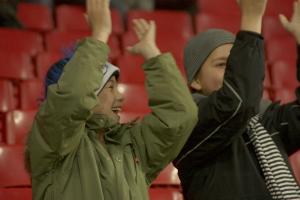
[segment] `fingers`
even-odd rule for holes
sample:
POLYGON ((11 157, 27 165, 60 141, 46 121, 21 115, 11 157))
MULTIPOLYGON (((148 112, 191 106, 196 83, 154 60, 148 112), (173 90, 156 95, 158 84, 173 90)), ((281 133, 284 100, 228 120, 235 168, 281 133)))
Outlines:
POLYGON ((293 7, 293 12, 296 14, 300 14, 300 0, 298 0, 294 2, 293 7))
POLYGON ((127 49, 126 50, 131 53, 133 54, 137 54, 138 53, 135 47, 129 46, 125 48, 127 49))
POLYGON ((283 27, 286 29, 289 23, 288 19, 287 18, 287 17, 282 14, 280 14, 279 17, 279 19, 283 27))
POLYGON ((134 26, 133 27, 139 39, 141 39, 149 29, 150 27, 150 25, 146 20, 142 19, 134 19, 133 22, 134 26))
POLYGON ((150 25, 149 29, 153 31, 155 34, 156 32, 156 25, 154 21, 152 20, 150 21, 150 25))

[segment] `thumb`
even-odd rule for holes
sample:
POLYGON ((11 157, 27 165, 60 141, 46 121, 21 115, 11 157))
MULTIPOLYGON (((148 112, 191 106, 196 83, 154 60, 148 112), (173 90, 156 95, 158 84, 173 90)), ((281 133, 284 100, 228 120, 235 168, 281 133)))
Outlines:
POLYGON ((88 14, 86 13, 83 14, 86 21, 88 25, 90 25, 89 20, 88 14))
POLYGON ((136 54, 136 51, 134 47, 133 46, 129 46, 125 48, 127 49, 126 50, 131 53, 134 54, 136 54))
POLYGON ((283 27, 287 30, 289 30, 289 22, 287 18, 287 17, 282 14, 280 14, 279 17, 279 19, 283 27))

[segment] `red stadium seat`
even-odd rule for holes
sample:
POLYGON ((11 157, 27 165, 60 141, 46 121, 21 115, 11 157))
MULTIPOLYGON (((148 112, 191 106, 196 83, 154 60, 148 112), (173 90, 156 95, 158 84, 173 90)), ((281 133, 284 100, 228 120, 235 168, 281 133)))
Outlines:
POLYGON ((28 132, 29 132, 33 122, 36 112, 35 110, 30 111, 26 111, 16 110, 14 111, 8 112, 6 115, 6 143, 9 144, 25 144, 28 132))
POLYGON ((220 14, 226 14, 224 15, 231 14, 239 14, 239 8, 237 3, 236 0, 223 0, 221 4, 220 5, 220 1, 216 0, 197 0, 197 4, 198 8, 201 13, 220 14))
POLYGON ((14 97, 14 90, 13 85, 10 81, 4 80, 0 80, 0 112, 6 112, 15 109, 16 101, 14 97))
POLYGON ((279 101, 283 104, 291 102, 296 100, 297 99, 295 93, 295 89, 293 88, 280 88, 282 89, 278 89, 274 91, 274 99, 275 101, 279 101))
POLYGON ((17 10, 17 15, 21 22, 23 26, 27 29, 29 29, 37 31, 44 32, 52 30, 54 26, 52 14, 50 9, 47 5, 28 3, 24 3, 20 2, 18 5, 17 10))
POLYGON ((298 184, 300 184, 300 150, 297 151, 290 156, 289 155, 289 160, 295 176, 297 180, 298 184))
POLYGON ((142 65, 144 62, 143 58, 138 56, 133 56, 130 55, 126 56, 122 56, 117 59, 117 66, 120 67, 121 71, 120 82, 123 83, 143 84, 144 86, 145 77, 144 72, 142 68, 142 65))
MULTIPOLYGON (((85 8, 81 6, 69 5, 61 5, 57 7, 56 8, 56 9, 57 28, 62 31, 88 31, 89 29, 88 25, 84 17, 85 9, 85 8)), ((112 18, 112 32, 116 34, 121 34, 124 32, 124 28, 121 17, 118 11, 116 10, 112 10, 111 14, 112 18)))
POLYGON ((139 18, 143 18, 147 20, 153 20, 156 22, 157 32, 157 36, 158 36, 162 34, 166 35, 182 36, 187 39, 191 37, 193 35, 192 22, 190 17, 187 13, 178 11, 165 11, 167 10, 152 11, 132 10, 128 12, 128 21, 127 19, 129 30, 132 30, 132 20, 135 19, 139 18))
POLYGON ((286 1, 278 0, 269 0, 268 5, 267 3, 266 15, 268 16, 272 16, 276 17, 280 14, 283 14, 287 16, 291 16, 291 14, 293 11, 293 4, 294 0, 284 0, 286 1))
POLYGON ((0 199, 3 200, 32 200, 32 192, 31 188, 0 188, 0 199))
POLYGON ((201 13, 196 16, 196 31, 197 33, 205 31, 208 29, 216 28, 220 29, 224 29, 233 33, 237 33, 239 31, 240 27, 240 19, 238 15, 219 15, 213 14, 201 13))
POLYGON ((179 171, 171 164, 169 164, 159 175, 153 182, 152 185, 155 186, 178 186, 180 185, 180 181, 177 172, 179 171))
MULTIPOLYGON (((236 0, 223 0, 221 4, 219 0, 197 0, 197 4, 199 9, 202 13, 221 14, 239 14, 239 8, 237 3, 236 0)), ((293 0, 284 0, 286 1, 278 0, 269 0, 269 2, 267 6, 266 13, 267 16, 276 16, 281 13, 285 14, 289 16, 291 16, 290 15, 292 11, 292 6, 293 0)))
MULTIPOLYGON (((77 42, 82 39, 90 35, 89 32, 69 32, 53 31, 55 32, 48 33, 46 36, 46 47, 47 51, 51 52, 55 52, 61 54, 65 54, 71 52, 69 51, 75 48, 77 42)), ((115 59, 121 54, 119 41, 118 40, 116 36, 112 35, 111 35, 109 39, 108 44, 110 46, 111 50, 110 55, 109 55, 111 59, 115 59)))
POLYGON ((292 36, 283 28, 283 27, 280 22, 278 17, 272 16, 265 16, 263 22, 263 35, 266 39, 267 41, 272 39, 273 38, 277 38, 281 37, 282 38, 287 38, 292 36))
POLYGON ((270 70, 272 83, 272 87, 275 89, 288 88, 297 88, 295 87, 299 84, 296 78, 296 64, 291 64, 294 62, 288 62, 280 61, 275 63, 274 63, 270 70))
POLYGON ((48 70, 51 66, 62 58, 63 58, 63 55, 56 52, 45 52, 38 54, 38 55, 36 59, 37 71, 38 78, 41 80, 44 80, 48 70))
POLYGON ((14 52, 16 53, 10 52, 4 52, 4 51, 0 53, 0 78, 14 79, 23 80, 30 79, 34 78, 34 68, 30 55, 24 53, 20 53, 14 52))
POLYGON ((21 107, 22 110, 37 110, 44 97, 44 93, 43 82, 39 80, 29 80, 21 83, 21 107))
POLYGON ((122 110, 125 112, 143 113, 147 113, 150 112, 150 109, 148 105, 148 95, 147 95, 145 87, 143 85, 123 84, 119 84, 119 91, 123 94, 124 98, 123 106, 122 110))
POLYGON ((24 158, 24 146, 18 145, 0 145, 0 187, 4 187, 29 186, 31 185, 29 176, 26 170, 25 171, 24 158))
POLYGON ((43 43, 42 36, 39 34, 35 32, 30 31, 13 29, 5 28, 0 28, 0 47, 1 51, 16 53, 25 53, 34 56, 39 52, 43 51, 43 43))
POLYGON ((267 60, 272 63, 277 61, 280 60, 288 62, 294 62, 296 59, 297 52, 296 51, 296 43, 293 38, 285 38, 280 37, 276 38, 273 38, 266 43, 266 48, 267 60))
POLYGON ((271 89, 272 87, 271 79, 270 78, 270 73, 269 68, 266 64, 265 69, 265 78, 263 84, 265 89, 271 89))
POLYGON ((183 196, 181 192, 177 189, 169 188, 150 188, 149 190, 149 194, 150 200, 183 200, 183 196))

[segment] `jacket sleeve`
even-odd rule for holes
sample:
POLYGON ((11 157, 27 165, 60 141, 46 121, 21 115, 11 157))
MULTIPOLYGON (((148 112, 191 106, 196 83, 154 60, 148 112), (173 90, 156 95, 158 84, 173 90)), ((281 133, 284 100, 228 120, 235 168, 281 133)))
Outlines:
POLYGON ((54 152, 58 155, 63 157, 75 149, 78 145, 83 135, 86 121, 92 114, 92 108, 98 104, 98 100, 94 92, 99 88, 103 75, 102 69, 107 59, 109 50, 107 45, 92 38, 87 38, 80 42, 71 60, 67 63, 61 76, 57 84, 52 85, 48 87, 47 98, 41 107, 36 117, 32 131, 33 133, 29 140, 37 145, 32 145, 32 148, 40 148, 30 151, 35 152, 41 156, 45 153, 50 152, 54 152))
POLYGON ((143 120, 130 129, 134 144, 135 147, 141 161, 141 166, 146 176, 146 182, 150 185, 152 181, 163 168, 175 158, 186 141, 197 121, 197 110, 194 102, 183 78, 177 68, 173 57, 169 54, 164 54, 157 57, 153 58, 146 62, 143 66, 146 76, 146 85, 149 98, 149 105, 151 109, 151 114, 145 116, 143 120))
MULTIPOLYGON (((279 134, 287 152, 289 156, 300 148, 300 86, 295 90, 296 96, 296 100, 292 102, 282 105, 280 105, 277 103, 272 104, 263 115, 263 122, 266 128, 274 132, 274 134, 279 133, 279 134)), ((300 82, 300 44, 298 46, 297 75, 296 75, 299 82, 300 82)))
POLYGON ((201 99, 197 102, 199 111, 198 114, 199 120, 191 136, 181 152, 174 162, 176 167, 180 167, 201 164, 223 150, 227 146, 236 138, 240 136, 245 129, 247 122, 258 110, 259 103, 262 96, 263 89, 264 69, 264 57, 263 38, 258 34, 244 31, 240 31, 237 36, 227 62, 227 66, 225 71, 224 80, 222 88, 207 97, 201 99))

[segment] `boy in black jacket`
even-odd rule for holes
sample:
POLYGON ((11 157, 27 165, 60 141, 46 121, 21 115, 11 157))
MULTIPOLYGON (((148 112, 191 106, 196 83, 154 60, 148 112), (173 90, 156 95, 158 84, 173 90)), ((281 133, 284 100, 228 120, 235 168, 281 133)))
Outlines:
MULTIPOLYGON (((300 199, 299 188, 292 174, 287 157, 300 148, 300 87, 296 91, 297 100, 288 104, 282 105, 276 103, 272 104, 264 102, 259 106, 263 90, 264 62, 263 40, 261 36, 261 21, 265 8, 266 0, 239 0, 242 16, 241 31, 237 34, 236 38, 230 33, 223 30, 212 30, 199 34, 188 43, 185 49, 185 66, 193 96, 198 106, 199 112, 199 121, 188 141, 174 162, 174 165, 178 168, 184 195, 187 200, 243 200, 300 199)), ((285 28, 295 36, 298 44, 298 55, 300 51, 300 0, 296 0, 294 8, 294 14, 290 22, 283 16, 279 17, 285 28)), ((300 64, 298 56, 297 76, 300 82, 300 64)))

